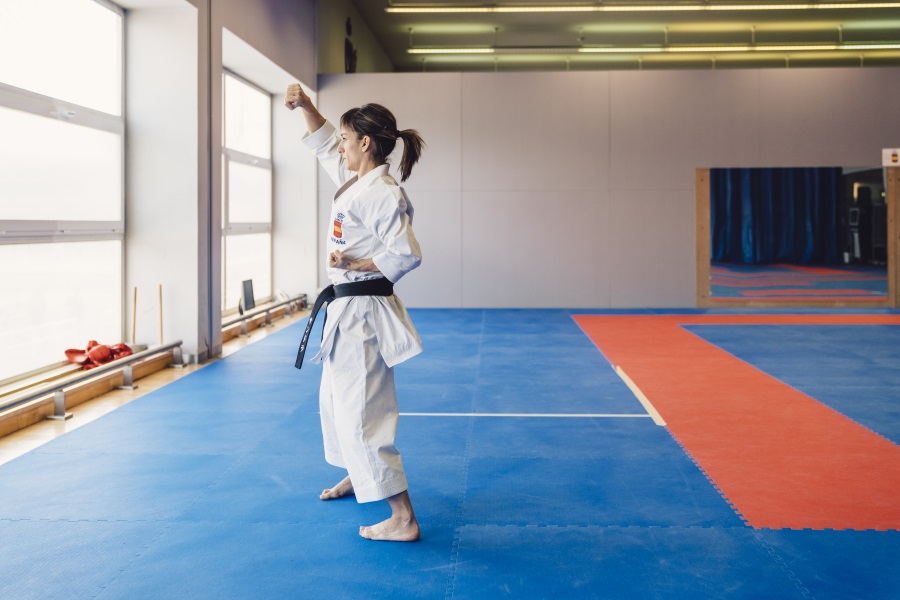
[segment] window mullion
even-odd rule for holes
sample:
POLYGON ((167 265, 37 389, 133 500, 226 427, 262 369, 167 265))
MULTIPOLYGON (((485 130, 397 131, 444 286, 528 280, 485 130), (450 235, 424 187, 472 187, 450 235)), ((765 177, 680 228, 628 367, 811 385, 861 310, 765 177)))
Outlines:
POLYGON ((0 82, 0 105, 9 108, 74 124, 102 130, 117 134, 124 135, 125 127, 123 118, 100 111, 22 89, 0 82))
POLYGON ((82 239, 86 237, 109 239, 121 239, 124 234, 124 226, 122 222, 108 221, 51 221, 29 220, 7 220, 0 222, 0 244, 11 243, 21 243, 22 239, 35 240, 49 240, 82 239))
POLYGON ((272 204, 273 162, 271 158, 271 96, 267 92, 225 69, 223 79, 223 134, 222 138, 223 188, 222 192, 223 216, 222 306, 225 311, 236 307, 240 297, 239 281, 251 279, 263 302, 272 295, 272 204))
POLYGON ((225 147, 223 147, 223 153, 231 161, 258 167, 270 170, 272 170, 273 166, 272 160, 256 156, 225 147))
POLYGON ((261 233, 271 233, 273 227, 269 221, 264 223, 231 223, 224 229, 224 233, 228 235, 239 235, 261 233))

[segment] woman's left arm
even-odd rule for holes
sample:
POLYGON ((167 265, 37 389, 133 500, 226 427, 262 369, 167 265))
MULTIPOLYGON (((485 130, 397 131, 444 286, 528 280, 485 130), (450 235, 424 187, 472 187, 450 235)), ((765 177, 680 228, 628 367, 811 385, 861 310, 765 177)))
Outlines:
POLYGON ((407 273, 418 267, 421 262, 421 250, 412 228, 412 209, 404 190, 394 183, 382 188, 382 192, 375 201, 367 204, 364 219, 367 225, 383 244, 384 250, 370 258, 374 267, 393 283, 397 282, 407 273))

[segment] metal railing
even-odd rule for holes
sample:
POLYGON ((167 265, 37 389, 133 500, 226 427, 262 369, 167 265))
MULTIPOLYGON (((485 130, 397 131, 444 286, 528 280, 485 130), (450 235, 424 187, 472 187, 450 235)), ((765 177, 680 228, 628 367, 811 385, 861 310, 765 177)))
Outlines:
POLYGON ((11 394, 9 398, 0 401, 0 411, 4 411, 44 397, 52 393, 54 397, 54 414, 49 416, 48 419, 63 420, 71 418, 72 414, 66 412, 66 390, 82 383, 99 377, 110 372, 121 370, 123 374, 123 385, 118 387, 122 389, 135 389, 132 365, 136 362, 172 351, 173 355, 173 367, 183 367, 182 353, 181 349, 182 341, 179 340, 168 344, 158 345, 86 371, 81 371, 62 378, 46 382, 17 393, 11 394))
MULTIPOLYGON (((158 345, 86 371, 81 371, 34 385, 0 398, 0 413, 53 394, 54 398, 54 414, 47 419, 64 420, 72 417, 72 413, 66 413, 66 392, 70 388, 112 372, 121 370, 124 379, 120 389, 135 389, 132 364, 171 351, 173 355, 173 367, 180 367, 184 366, 181 349, 182 340, 170 343, 158 345)), ((265 326, 272 325, 271 312, 284 307, 286 315, 293 315, 294 306, 299 304, 301 310, 307 306, 307 294, 301 294, 293 298, 247 311, 240 316, 223 323, 223 329, 241 323, 241 335, 246 336, 248 331, 247 322, 255 318, 265 314, 265 326)))
POLYGON ((248 329, 247 322, 261 315, 265 314, 265 322, 264 326, 272 326, 271 315, 272 311, 286 306, 285 313, 287 317, 293 314, 295 304, 300 304, 301 310, 307 306, 307 294, 301 294, 293 298, 276 303, 270 304, 246 311, 242 315, 223 322, 222 327, 224 329, 239 323, 241 324, 240 336, 248 336, 248 329))

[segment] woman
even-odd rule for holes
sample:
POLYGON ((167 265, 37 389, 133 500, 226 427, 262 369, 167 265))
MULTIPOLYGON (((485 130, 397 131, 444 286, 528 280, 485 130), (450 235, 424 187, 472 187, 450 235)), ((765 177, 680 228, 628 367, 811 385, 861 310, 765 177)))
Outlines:
MULTIPOLYGON (((400 167, 402 181, 407 180, 425 145, 415 130, 398 131, 393 114, 375 103, 348 110, 341 118, 339 133, 323 118, 299 84, 289 85, 284 102, 288 109, 301 109, 308 131, 302 142, 313 151, 339 189, 334 198, 328 232, 328 275, 334 287, 332 296, 327 288, 317 303, 330 300, 321 348, 312 361, 324 362, 320 394, 320 408, 326 461, 349 472, 335 487, 323 491, 320 498, 327 501, 354 493, 359 503, 387 499, 392 511, 391 518, 370 527, 360 527, 360 535, 373 540, 417 541, 420 533, 408 493, 400 454, 394 444, 398 414, 392 367, 421 352, 421 342, 405 308, 393 291, 393 284, 420 264, 422 254, 411 227, 413 210, 405 193, 388 171, 387 159, 399 138, 405 144, 400 167)), ((306 346, 303 342, 297 362, 299 368, 306 346)))

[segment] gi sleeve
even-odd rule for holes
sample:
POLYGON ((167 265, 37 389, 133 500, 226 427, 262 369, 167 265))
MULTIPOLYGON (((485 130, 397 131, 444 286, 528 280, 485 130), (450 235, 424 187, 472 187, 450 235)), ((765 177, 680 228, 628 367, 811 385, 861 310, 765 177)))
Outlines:
POLYGON ((345 168, 342 157, 338 151, 340 140, 339 134, 331 123, 327 122, 315 132, 307 134, 302 141, 316 156, 320 164, 334 183, 339 187, 343 186, 354 174, 345 168))
POLYGON ((418 267, 421 262, 421 250, 411 225, 412 208, 404 190, 395 184, 383 187, 377 201, 366 205, 373 209, 364 215, 367 227, 374 232, 384 246, 384 251, 375 254, 372 259, 379 271, 391 282, 396 283, 407 273, 418 267))

